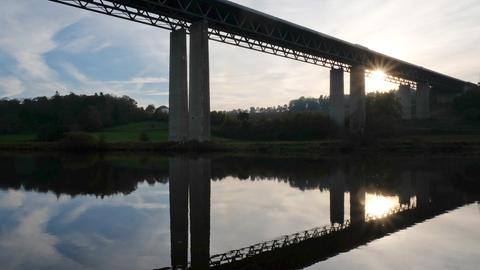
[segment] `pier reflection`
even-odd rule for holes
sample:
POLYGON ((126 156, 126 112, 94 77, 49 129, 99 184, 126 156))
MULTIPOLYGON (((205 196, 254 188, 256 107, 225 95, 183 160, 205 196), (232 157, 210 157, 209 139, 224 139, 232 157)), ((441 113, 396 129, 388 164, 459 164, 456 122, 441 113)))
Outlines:
MULTIPOLYGON (((118 233, 105 235, 113 242, 137 232, 153 235, 149 228, 157 228, 165 234, 160 246, 162 255, 154 254, 156 261, 150 265, 171 269, 295 269, 306 267, 427 220, 459 207, 479 200, 478 162, 474 160, 451 159, 425 160, 403 158, 381 159, 344 159, 279 158, 248 156, 216 156, 210 157, 139 155, 18 155, 0 156, 0 189, 7 192, 14 190, 23 196, 34 198, 37 193, 51 193, 58 198, 65 194, 70 196, 70 205, 65 207, 61 200, 44 202, 50 207, 55 204, 61 212, 57 221, 56 214, 49 219, 48 233, 57 236, 70 250, 77 243, 69 241, 71 235, 92 239, 114 230, 117 221, 125 226, 116 228, 118 233), (151 223, 141 223, 142 219, 150 218, 160 212, 162 218, 152 218, 151 223), (146 197, 137 196, 138 188, 152 193, 146 197), (218 194, 220 186, 229 192, 218 194), (123 203, 128 199, 142 204, 123 203), (90 231, 81 231, 90 225, 90 231), (289 209, 290 202, 296 206, 289 209)), ((78 259, 87 262, 93 258, 101 260, 102 254, 78 250, 84 257, 78 259)), ((4 210, 4 219, 12 225, 15 216, 6 215, 4 210)), ((93 247, 102 247, 103 243, 92 242, 93 247)), ((131 243, 143 243, 132 239, 131 243)))
MULTIPOLYGON (((347 167, 340 166, 330 171, 322 180, 330 195, 330 224, 299 232, 268 241, 220 254, 210 255, 210 213, 212 161, 208 159, 190 159, 182 157, 170 158, 170 185, 172 257, 171 269, 181 269, 185 268, 198 269, 296 269, 308 266, 418 223, 477 200, 478 196, 474 194, 465 197, 463 187, 446 180, 442 175, 420 169, 403 171, 385 183, 385 189, 372 183, 372 179, 363 164, 351 164, 347 167), (188 213, 190 213, 190 263, 187 259, 188 245, 188 213), (349 217, 345 218, 345 202, 348 198, 349 217)), ((273 223, 264 226, 275 226, 273 223)), ((298 178, 295 183, 300 183, 298 178)))

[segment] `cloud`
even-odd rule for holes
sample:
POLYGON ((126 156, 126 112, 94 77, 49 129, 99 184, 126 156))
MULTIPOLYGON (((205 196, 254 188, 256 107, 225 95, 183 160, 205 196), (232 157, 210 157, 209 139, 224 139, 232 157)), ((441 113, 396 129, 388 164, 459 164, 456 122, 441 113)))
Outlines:
POLYGON ((0 208, 9 209, 15 209, 20 207, 23 205, 25 198, 25 193, 21 191, 9 190, 5 193, 7 194, 2 194, 0 198, 0 208))
POLYGON ((0 97, 13 97, 18 95, 24 92, 24 87, 22 82, 18 79, 12 77, 10 78, 0 78, 0 97))
MULTIPOLYGON (((167 104, 169 43, 168 31, 77 9, 45 1, 26 0, 22 1, 4 0, 1 9, 7 11, 0 18, 0 52, 14 60, 7 63, 7 71, 0 71, 0 76, 20 80, 24 90, 16 95, 23 97, 52 94, 55 90, 91 93, 98 89, 116 94, 127 94, 136 99, 142 105, 153 103, 157 105, 167 104)), ((480 26, 478 22, 480 3, 475 0, 458 0, 453 7, 450 0, 427 1, 419 2, 415 0, 395 1, 367 0, 363 1, 331 0, 319 1, 299 0, 293 3, 287 0, 238 0, 239 3, 336 37, 463 79, 473 81, 478 80, 479 72, 475 55, 480 55, 480 26)), ((251 106, 270 106, 282 104, 300 96, 314 96, 327 95, 329 82, 327 69, 231 46, 210 42, 212 109, 247 108, 251 106)))

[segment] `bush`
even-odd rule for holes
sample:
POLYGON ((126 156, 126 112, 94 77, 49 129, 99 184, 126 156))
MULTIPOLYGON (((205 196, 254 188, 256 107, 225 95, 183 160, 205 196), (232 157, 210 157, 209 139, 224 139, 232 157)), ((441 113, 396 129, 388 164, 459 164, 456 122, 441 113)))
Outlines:
POLYGON ((394 135, 398 132, 396 127, 401 121, 401 105, 394 92, 390 92, 386 93, 371 93, 366 96, 366 134, 370 136, 379 137, 389 137, 394 135))
POLYGON ((56 141, 62 139, 64 135, 65 129, 57 126, 45 126, 41 128, 40 128, 36 136, 36 140, 45 142, 46 140, 47 142, 56 141))
POLYGON ((454 100, 454 107, 456 111, 460 114, 460 116, 466 120, 480 122, 480 91, 471 90, 466 92, 454 100))
POLYGON ((99 145, 99 140, 96 136, 83 132, 67 132, 69 133, 65 133, 61 142, 65 148, 79 150, 97 148, 99 145))
POLYGON ((328 117, 321 113, 315 112, 305 112, 299 113, 285 112, 273 113, 265 114, 261 113, 241 116, 227 114, 219 115, 218 112, 212 120, 213 132, 217 136, 235 139, 252 140, 318 140, 333 137, 338 134, 338 128, 328 117))
POLYGON ((139 137, 139 141, 144 142, 146 142, 150 141, 150 138, 147 133, 143 132, 141 133, 140 133, 139 137))

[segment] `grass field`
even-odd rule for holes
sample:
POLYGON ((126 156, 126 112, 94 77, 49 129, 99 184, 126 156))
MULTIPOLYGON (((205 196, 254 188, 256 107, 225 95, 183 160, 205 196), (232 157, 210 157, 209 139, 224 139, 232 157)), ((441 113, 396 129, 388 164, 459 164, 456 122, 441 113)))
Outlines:
POLYGON ((14 144, 18 143, 34 141, 36 137, 36 135, 34 134, 16 134, 12 135, 0 135, 0 143, 7 144, 14 144))
POLYGON ((103 138, 107 143, 130 142, 136 142, 140 141, 140 136, 142 133, 146 134, 150 142, 163 142, 167 141, 168 137, 168 125, 166 122, 149 121, 143 122, 135 123, 119 126, 108 128, 98 132, 92 133, 99 138, 103 138))
MULTIPOLYGON (((130 142, 139 142, 141 133, 146 134, 150 142, 165 142, 168 138, 168 125, 166 122, 150 121, 146 121, 108 128, 100 131, 91 133, 99 138, 103 138, 107 143, 130 142)), ((35 134, 15 134, 13 135, 0 135, 0 143, 5 144, 11 144, 31 142, 35 140, 36 136, 35 134)))

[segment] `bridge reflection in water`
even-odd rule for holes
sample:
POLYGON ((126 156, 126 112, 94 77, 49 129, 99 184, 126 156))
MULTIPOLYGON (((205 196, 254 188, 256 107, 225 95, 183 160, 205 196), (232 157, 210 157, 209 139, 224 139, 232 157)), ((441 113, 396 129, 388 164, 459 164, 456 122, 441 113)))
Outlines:
POLYGON ((437 180, 435 175, 419 170, 400 174, 400 182, 396 182, 397 203, 392 203, 392 198, 383 201, 373 194, 368 194, 365 188, 363 166, 342 168, 330 173, 328 181, 330 193, 330 225, 311 229, 279 237, 279 238, 220 254, 210 255, 210 233, 211 161, 207 159, 189 159, 182 157, 174 157, 169 160, 170 178, 171 253, 172 266, 163 269, 294 269, 306 267, 369 242, 431 218, 469 203, 473 203, 477 199, 467 196, 451 183, 437 180), (345 219, 345 193, 349 193, 349 219, 345 219), (188 228, 190 228, 190 262, 188 260, 188 228), (190 212, 190 227, 188 225, 190 212))

